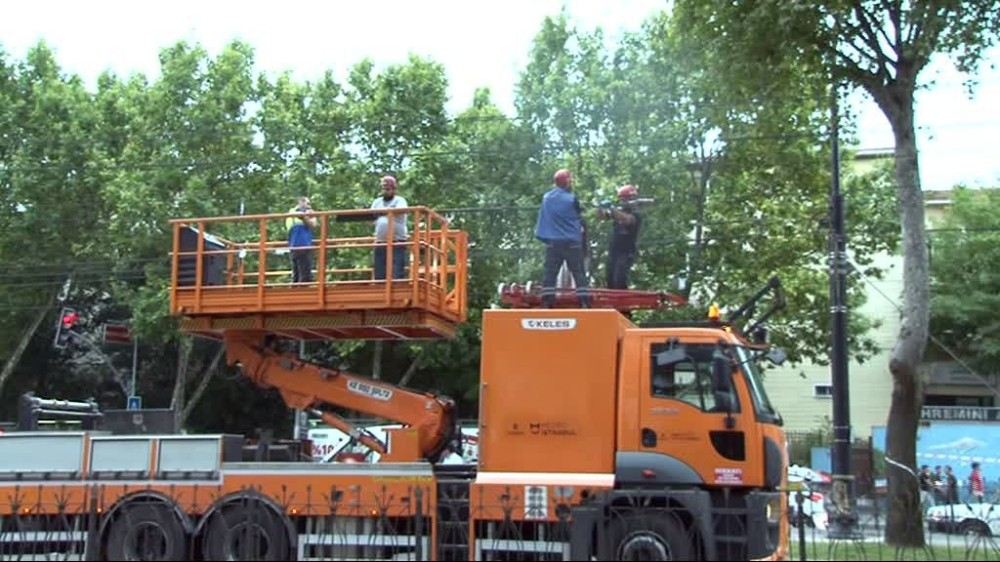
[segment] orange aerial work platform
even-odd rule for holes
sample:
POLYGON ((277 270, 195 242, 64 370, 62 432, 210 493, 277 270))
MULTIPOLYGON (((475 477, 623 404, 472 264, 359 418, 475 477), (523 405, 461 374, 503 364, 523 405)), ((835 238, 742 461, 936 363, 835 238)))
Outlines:
MULTIPOLYGON (((288 244, 288 221, 300 220, 301 214, 289 213, 171 220, 173 239, 171 290, 171 313, 180 317, 183 332, 220 339, 228 332, 256 332, 303 340, 332 339, 432 339, 452 337, 467 315, 467 236, 463 231, 450 228, 448 220, 427 207, 309 212, 316 222, 312 247, 313 282, 293 283, 290 250, 288 244), (388 215, 388 239, 392 241, 398 220, 405 214, 410 237, 394 244, 405 248, 406 262, 405 276, 395 279, 374 279, 373 250, 387 243, 375 241, 373 222, 381 215, 388 215)), ((394 252, 386 251, 385 271, 392 277, 394 252)))

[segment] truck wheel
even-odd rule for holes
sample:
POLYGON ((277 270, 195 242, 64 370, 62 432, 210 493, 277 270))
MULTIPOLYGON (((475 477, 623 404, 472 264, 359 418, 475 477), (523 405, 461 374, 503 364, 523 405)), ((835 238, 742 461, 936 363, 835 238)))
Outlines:
POLYGON ((614 560, 629 561, 640 560, 661 561, 690 560, 694 559, 693 536, 685 530, 684 526, 669 514, 657 518, 626 513, 612 524, 612 544, 615 550, 614 560))
POLYGON ((107 541, 108 558, 112 560, 142 561, 185 560, 189 558, 187 539, 183 526, 172 509, 167 505, 160 503, 138 503, 131 505, 126 505, 111 523, 107 541))
POLYGON ((290 542, 283 518, 261 502, 232 502, 213 513, 206 525, 202 540, 202 550, 205 558, 211 560, 245 560, 274 561, 291 559, 290 542))

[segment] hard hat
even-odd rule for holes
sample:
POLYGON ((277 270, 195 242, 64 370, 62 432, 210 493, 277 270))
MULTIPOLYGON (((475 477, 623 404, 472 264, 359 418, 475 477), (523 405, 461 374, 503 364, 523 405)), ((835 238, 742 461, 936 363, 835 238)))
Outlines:
POLYGON ((618 199, 630 199, 634 198, 638 196, 638 188, 633 185, 624 185, 619 188, 617 192, 618 199))
POLYGON ((709 320, 715 322, 720 321, 721 317, 720 309, 716 303, 712 303, 709 308, 708 315, 709 320))
POLYGON ((386 175, 381 179, 381 183, 383 184, 388 183, 394 187, 398 186, 397 185, 397 181, 396 178, 390 175, 386 175))
POLYGON ((572 178, 570 171, 567 169, 561 169, 556 171, 553 177, 554 184, 560 187, 567 187, 569 184, 572 178))

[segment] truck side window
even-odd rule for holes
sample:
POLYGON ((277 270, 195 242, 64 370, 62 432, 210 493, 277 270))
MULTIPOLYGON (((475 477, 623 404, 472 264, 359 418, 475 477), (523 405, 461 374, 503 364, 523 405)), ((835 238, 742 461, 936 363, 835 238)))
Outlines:
MULTIPOLYGON (((687 345, 688 358, 680 362, 668 365, 658 366, 656 362, 656 355, 667 349, 665 345, 653 345, 650 353, 651 392, 654 397, 680 400, 704 411, 716 411, 716 401, 711 379, 711 360, 714 347, 709 345, 687 345)), ((735 405, 739 404, 734 397, 730 401, 735 405)))

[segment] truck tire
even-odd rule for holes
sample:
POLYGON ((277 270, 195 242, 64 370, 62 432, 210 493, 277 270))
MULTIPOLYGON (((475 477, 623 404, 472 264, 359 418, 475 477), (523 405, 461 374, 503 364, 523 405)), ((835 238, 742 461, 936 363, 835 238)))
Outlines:
POLYGON ((628 561, 639 560, 662 561, 691 560, 695 559, 694 536, 686 530, 683 524, 668 513, 657 517, 635 514, 624 514, 613 522, 611 529, 611 535, 614 560, 628 561))
POLYGON ((110 524, 106 545, 109 560, 143 561, 188 560, 189 556, 187 535, 181 522, 172 508, 164 503, 134 503, 129 505, 125 505, 110 524))
POLYGON ((268 507, 262 502, 251 499, 228 503, 209 515, 202 537, 202 550, 204 558, 208 560, 242 560, 275 561, 291 559, 290 542, 283 517, 268 507))

